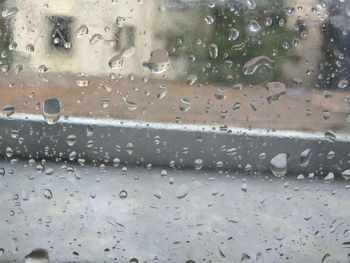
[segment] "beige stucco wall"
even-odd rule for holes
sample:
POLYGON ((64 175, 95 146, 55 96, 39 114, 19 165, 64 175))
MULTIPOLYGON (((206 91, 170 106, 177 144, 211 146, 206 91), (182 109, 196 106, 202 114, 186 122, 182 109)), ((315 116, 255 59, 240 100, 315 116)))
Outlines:
POLYGON ((136 1, 126 1, 118 0, 116 4, 112 4, 111 1, 91 1, 53 0, 37 0, 35 1, 17 1, 16 6, 20 9, 13 21, 13 30, 14 40, 18 45, 16 51, 27 59, 30 68, 37 69, 39 65, 46 65, 50 70, 61 71, 83 72, 90 74, 105 74, 109 72, 120 72, 124 74, 132 73, 136 75, 142 75, 148 72, 142 65, 142 61, 148 60, 152 50, 159 48, 163 48, 164 43, 154 36, 160 33, 158 24, 162 15, 158 8, 160 1, 146 1, 141 5, 136 1), (91 36, 96 33, 100 34, 107 40, 111 40, 116 30, 116 18, 119 16, 126 18, 125 25, 130 25, 136 27, 135 46, 136 53, 124 63, 122 70, 111 70, 108 65, 109 59, 117 54, 114 47, 107 46, 105 42, 101 41, 92 46, 89 42, 91 36), (51 15, 58 16, 66 16, 73 17, 74 21, 72 25, 72 51, 68 54, 57 52, 53 52, 49 48, 49 21, 47 17, 51 15), (81 25, 86 25, 89 30, 88 37, 77 39, 74 33, 81 25), (33 53, 27 51, 25 47, 29 44, 33 44, 35 48, 33 53))

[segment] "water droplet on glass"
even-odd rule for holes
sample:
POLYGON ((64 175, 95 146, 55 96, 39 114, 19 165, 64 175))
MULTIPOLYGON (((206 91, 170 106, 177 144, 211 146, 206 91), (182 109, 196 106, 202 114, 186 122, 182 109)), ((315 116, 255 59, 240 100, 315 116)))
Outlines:
POLYGON ((214 59, 218 57, 218 47, 217 45, 213 43, 213 45, 212 43, 209 47, 209 54, 212 59, 214 59))
POLYGON ((162 197, 162 192, 159 190, 154 190, 153 195, 154 196, 158 199, 161 199, 162 197))
POLYGON ((5 153, 8 158, 11 158, 13 156, 14 152, 12 148, 10 147, 8 147, 7 146, 6 151, 5 153))
POLYGON ((201 159, 196 159, 194 162, 194 166, 195 170, 201 170, 203 166, 203 160, 201 159))
POLYGON ((102 108, 106 108, 109 107, 110 103, 111 102, 107 99, 103 99, 102 101, 101 99, 101 106, 102 108))
POLYGON ((277 154, 270 162, 270 169, 274 176, 278 177, 282 177, 286 174, 287 170, 288 154, 286 153, 279 153, 281 154, 277 154))
POLYGON ((8 48, 10 49, 8 50, 12 50, 11 51, 16 49, 17 47, 17 43, 13 41, 11 43, 10 41, 8 48))
POLYGON ((207 15, 204 19, 207 25, 208 24, 209 25, 213 23, 214 22, 214 18, 213 17, 208 15, 208 17, 207 15))
POLYGON ((344 79, 342 81, 341 79, 338 83, 338 88, 343 89, 347 88, 348 84, 348 80, 344 79))
POLYGON ((56 98, 51 98, 53 99, 48 99, 43 102, 43 115, 45 119, 48 124, 52 124, 56 123, 59 119, 61 110, 61 104, 60 100, 56 98))
POLYGON ((259 32, 261 28, 260 27, 259 23, 255 20, 250 20, 248 23, 248 28, 250 32, 255 33, 259 32))
POLYGON ((10 18, 14 16, 18 13, 19 9, 16 7, 7 7, 9 8, 5 8, 2 12, 2 17, 5 18, 10 18))
POLYGON ((0 167, 0 177, 3 177, 5 174, 5 169, 2 167, 0 167))
POLYGON ((256 8, 256 2, 253 0, 246 0, 246 4, 249 10, 250 9, 252 10, 256 8))
POLYGON ((186 84, 191 86, 192 85, 197 81, 197 75, 193 74, 190 74, 186 79, 186 84))
POLYGON ((244 182, 241 186, 241 190, 244 192, 247 192, 248 188, 247 184, 245 183, 244 182))
POLYGON ((305 150, 301 153, 300 158, 300 166, 304 168, 308 166, 309 164, 309 163, 312 153, 311 148, 310 150, 309 148, 305 150))
POLYGON ((53 195, 50 189, 44 189, 43 192, 45 198, 48 199, 52 199, 53 197, 53 195))
POLYGON ((4 107, 3 110, 3 116, 4 114, 7 118, 8 117, 12 116, 15 112, 15 107, 11 105, 8 105, 4 107))
POLYGON ((143 66, 149 68, 152 73, 156 73, 159 74, 164 72, 168 70, 170 66, 170 61, 169 57, 168 52, 162 49, 158 49, 151 52, 151 56, 149 60, 143 63, 143 66))
POLYGON ((266 17, 265 20, 264 25, 265 23, 265 27, 270 27, 271 26, 273 21, 271 17, 266 17))
POLYGON ((185 112, 186 112, 191 108, 191 104, 189 100, 186 98, 181 98, 179 103, 179 107, 180 111, 185 112))
POLYGON ((134 151, 134 145, 131 143, 127 143, 126 148, 127 153, 130 155, 132 155, 134 151))
POLYGON ((123 190, 121 192, 120 190, 119 197, 119 198, 123 200, 127 198, 128 194, 127 191, 123 190))
POLYGON ((331 142, 335 142, 336 140, 336 135, 331 131, 326 131, 324 134, 325 139, 326 139, 331 142))
POLYGON ((268 57, 264 56, 258 56, 246 62, 244 66, 243 67, 245 76, 246 75, 253 75, 259 67, 264 66, 271 68, 272 68, 271 64, 275 62, 274 61, 268 57))
POLYGON ((89 41, 91 45, 93 45, 97 43, 98 42, 103 40, 103 36, 100 34, 96 34, 92 35, 92 36, 89 41))
POLYGON ((40 65, 38 68, 38 72, 41 73, 43 73, 47 71, 48 70, 47 66, 44 65, 40 65))
POLYGON ((176 195, 178 199, 182 199, 182 198, 186 197, 189 192, 189 187, 187 185, 183 184, 181 185, 180 185, 176 192, 176 195))
POLYGON ((126 59, 130 57, 135 54, 135 48, 133 47, 128 47, 130 48, 125 48, 121 50, 114 56, 109 60, 108 64, 111 69, 121 69, 126 59))
POLYGON ((334 151, 330 151, 329 153, 328 151, 327 158, 327 159, 332 160, 335 156, 335 152, 334 151))
POLYGON ((330 171, 324 179, 325 182, 330 182, 334 180, 334 174, 331 172, 330 171))
POLYGON ((75 32, 76 37, 78 38, 82 38, 86 36, 87 36, 87 35, 89 31, 87 26, 85 25, 81 25, 75 32))
POLYGON ((164 98, 167 93, 168 90, 166 86, 161 85, 159 88, 159 91, 157 95, 157 98, 160 99, 164 98))
POLYGON ((285 236, 285 231, 284 227, 275 227, 273 230, 273 235, 276 240, 280 241, 284 239, 285 239, 286 235, 285 236))
POLYGON ((123 103, 127 109, 131 111, 136 110, 138 106, 137 105, 136 103, 131 101, 126 98, 128 97, 122 97, 123 103))
POLYGON ((24 262, 27 263, 35 263, 33 262, 48 263, 49 261, 49 255, 47 251, 47 250, 39 248, 32 251, 27 255, 24 258, 24 262))
POLYGON ((295 10, 295 8, 293 7, 286 7, 285 10, 285 14, 288 16, 290 16, 294 14, 295 10))
POLYGON ((350 170, 346 170, 341 173, 342 177, 346 180, 350 180, 350 170))
POLYGON ((226 97, 225 93, 225 89, 223 88, 218 88, 215 94, 215 98, 218 100, 224 100, 226 97))
POLYGON ((69 146, 73 146, 76 142, 77 141, 77 137, 74 135, 71 135, 67 136, 67 137, 66 141, 69 146))
POLYGON ((26 47, 26 51, 31 53, 34 52, 34 45, 30 44, 29 43, 26 47))
POLYGON ((237 39, 238 38, 240 33, 237 29, 233 28, 230 28, 229 31, 229 35, 228 39, 229 41, 233 41, 237 39))

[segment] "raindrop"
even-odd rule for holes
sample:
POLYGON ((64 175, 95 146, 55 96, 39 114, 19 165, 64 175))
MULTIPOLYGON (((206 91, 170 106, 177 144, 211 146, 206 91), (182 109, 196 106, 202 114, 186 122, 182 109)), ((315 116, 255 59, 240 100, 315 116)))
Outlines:
POLYGON ((261 28, 260 27, 259 23, 255 20, 250 20, 248 23, 248 28, 250 32, 255 33, 259 32, 261 28))
POLYGON ((256 2, 253 0, 246 0, 246 4, 249 10, 250 9, 252 10, 256 8, 256 2))
POLYGON ((71 135, 67 136, 67 137, 66 141, 68 145, 68 146, 72 146, 76 143, 77 139, 78 138, 74 135, 71 135))
POLYGON ((213 43, 213 45, 212 43, 209 47, 209 54, 212 59, 214 59, 218 57, 218 47, 217 45, 213 43))
POLYGON ((182 199, 182 198, 186 197, 189 192, 189 187, 187 185, 183 184, 182 185, 181 184, 177 190, 176 195, 178 199, 182 199))
POLYGON ((52 124, 56 123, 59 119, 61 110, 61 104, 60 100, 56 98, 51 98, 53 99, 48 99, 43 102, 43 115, 45 119, 48 124, 52 124))
POLYGON ((38 72, 41 73, 43 73, 47 71, 48 70, 47 66, 44 65, 40 65, 38 68, 38 72))
POLYGON ((342 81, 341 79, 338 83, 338 88, 343 89, 347 88, 348 84, 348 80, 344 79, 342 81))
POLYGON ((13 156, 13 152, 14 153, 12 148, 11 147, 7 147, 6 150, 6 152, 5 153, 8 158, 11 158, 13 156))
MULTIPOLYGON (((350 180, 350 170, 346 170, 341 173, 342 177, 346 180, 350 180)), ((1 176, 1 172, 0 174, 1 176)))
POLYGON ((50 189, 44 189, 43 192, 45 198, 48 199, 52 199, 53 197, 53 195, 50 189))
POLYGON ((26 47, 26 51, 31 53, 34 52, 34 45, 30 44, 29 43, 26 47))
POLYGON ((253 75, 259 67, 264 66, 271 68, 272 68, 271 63, 273 63, 275 62, 268 57, 264 56, 258 56, 246 62, 244 66, 243 67, 245 76, 246 75, 253 75))
POLYGON ((138 106, 137 105, 136 103, 128 100, 127 97, 122 97, 123 103, 126 108, 131 111, 136 110, 138 106))
POLYGON ((191 86, 192 85, 197 81, 197 75, 193 74, 190 74, 186 79, 186 84, 191 86))
POLYGON ((191 104, 189 100, 186 98, 181 98, 179 103, 179 107, 180 111, 185 112, 186 112, 191 108, 191 104))
POLYGON ((108 99, 105 99, 101 100, 101 106, 102 108, 106 108, 110 106, 110 101, 108 99))
POLYGON ((127 143, 126 148, 127 153, 130 155, 132 155, 134 151, 134 145, 131 143, 127 143))
POLYGON ((244 182, 241 186, 241 190, 244 192, 247 192, 248 188, 247 184, 245 183, 244 182))
POLYGON ((157 199, 161 199, 162 197, 162 192, 160 190, 155 190, 153 193, 153 197, 154 195, 157 199))
POLYGON ((312 153, 311 148, 310 150, 309 148, 305 150, 301 153, 300 158, 300 166, 304 168, 308 166, 309 164, 309 163, 312 153))
POLYGON ((330 182, 334 180, 334 174, 331 172, 328 173, 328 174, 324 179, 325 182, 330 182))
POLYGON ((96 34, 92 35, 92 36, 89 41, 91 45, 93 45, 102 40, 103 40, 103 36, 100 34, 96 34))
POLYGON ((233 111, 237 111, 241 109, 242 104, 240 102, 236 102, 233 106, 233 108, 232 106, 233 111))
POLYGON ((114 56, 109 60, 108 64, 111 69, 121 69, 123 65, 125 60, 135 54, 135 48, 133 47, 129 47, 131 48, 125 48, 121 50, 114 56))
POLYGON ((288 154, 286 153, 279 153, 281 154, 277 154, 270 162, 270 167, 272 172, 274 176, 279 177, 283 177, 286 173, 288 168, 287 166, 288 158, 288 154))
POLYGON ((127 191, 123 190, 121 192, 120 190, 119 197, 119 198, 123 200, 127 198, 128 194, 127 191))
POLYGON ((204 19, 207 25, 208 24, 209 25, 213 23, 214 22, 214 18, 208 15, 208 17, 207 15, 204 19))
POLYGON ((87 26, 85 25, 81 25, 75 32, 76 37, 78 38, 82 38, 86 36, 87 36, 87 35, 89 31, 87 26))
POLYGON ((14 16, 18 13, 19 9, 16 7, 8 7, 10 8, 5 8, 2 12, 2 17, 5 18, 10 18, 14 16))
POLYGON ((280 241, 282 240, 286 237, 285 232, 285 231, 284 227, 277 227, 273 229, 273 235, 276 240, 280 241))
POLYGON ((24 258, 24 262, 27 263, 39 262, 42 263, 48 263, 49 261, 49 255, 47 251, 47 250, 39 248, 32 251, 27 255, 24 258))
POLYGON ((7 118, 8 117, 12 116, 15 112, 15 107, 11 105, 8 105, 4 107, 3 110, 3 116, 4 114, 7 118))
POLYGON ((149 68, 152 73, 156 73, 159 74, 164 72, 168 70, 170 66, 170 61, 169 57, 168 52, 162 49, 157 49, 151 52, 151 56, 149 60, 143 63, 143 66, 149 68))
POLYGON ((119 158, 114 158, 113 161, 113 165, 114 167, 118 167, 119 166, 121 162, 119 158))
POLYGON ((286 7, 285 10, 285 14, 288 16, 290 16, 294 14, 295 10, 295 8, 291 7, 286 7))
POLYGON ((325 139, 326 139, 331 142, 335 142, 336 140, 336 135, 331 131, 326 131, 324 134, 325 139))
POLYGON ((215 98, 218 100, 224 100, 226 97, 225 93, 225 89, 223 88, 218 88, 215 94, 215 98))
POLYGON ((327 159, 332 160, 335 156, 335 152, 334 151, 330 151, 327 155, 327 159))
POLYGON ((158 95, 157 93, 157 98, 160 99, 164 98, 167 93, 168 90, 166 86, 160 85, 158 95))
POLYGON ((238 38, 240 33, 237 29, 233 28, 230 28, 229 31, 229 35, 228 39, 229 41, 233 41, 237 39, 238 38))
POLYGON ((328 253, 327 253, 322 257, 321 262, 322 263, 329 259, 330 257, 331 259, 331 255, 328 253))
POLYGON ((16 49, 17 47, 17 43, 12 41, 12 42, 9 43, 9 48, 8 46, 9 50, 11 50, 11 51, 16 49))
POLYGON ((194 162, 194 166, 195 170, 201 170, 203 166, 203 160, 201 159, 196 159, 194 162))
POLYGON ((54 170, 53 168, 48 168, 45 172, 46 175, 50 175, 53 174, 54 170))
POLYGON ((266 27, 270 27, 271 26, 273 21, 271 17, 266 17, 265 20, 265 24, 264 22, 265 26, 266 27))

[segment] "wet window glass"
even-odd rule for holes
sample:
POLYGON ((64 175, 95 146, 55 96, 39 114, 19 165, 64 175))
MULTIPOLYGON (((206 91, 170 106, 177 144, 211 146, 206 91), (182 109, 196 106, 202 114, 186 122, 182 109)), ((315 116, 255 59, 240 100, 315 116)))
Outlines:
POLYGON ((0 0, 0 135, 0 262, 180 262, 187 263, 210 262, 350 262, 350 250, 350 4, 347 0, 62 0, 0 0))

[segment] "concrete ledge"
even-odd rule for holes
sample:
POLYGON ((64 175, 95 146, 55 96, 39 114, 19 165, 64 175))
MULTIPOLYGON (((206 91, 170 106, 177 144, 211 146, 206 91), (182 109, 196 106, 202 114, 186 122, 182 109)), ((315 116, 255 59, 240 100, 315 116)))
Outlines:
POLYGON ((251 130, 229 127, 150 123, 104 119, 77 118, 71 117, 66 120, 61 120, 53 125, 48 125, 41 115, 16 114, 10 119, 0 118, 0 134, 2 138, 0 146, 1 157, 9 159, 16 158, 26 159, 30 158, 72 162, 82 159, 87 163, 113 165, 113 160, 118 158, 122 164, 131 164, 141 166, 170 166, 176 168, 188 168, 193 169, 195 160, 200 158, 203 162, 203 169, 255 172, 270 172, 270 160, 279 153, 289 153, 288 174, 311 173, 322 175, 332 172, 337 175, 350 167, 349 161, 350 137, 346 134, 334 134, 334 138, 327 137, 324 132, 312 133, 289 131, 273 131, 258 129, 251 130), (312 151, 308 167, 300 167, 301 159, 300 155, 306 148, 312 151), (70 134, 76 136, 76 143, 72 146, 68 145, 67 138, 70 134), (9 146, 14 151, 11 157, 6 157, 6 151, 9 146))

